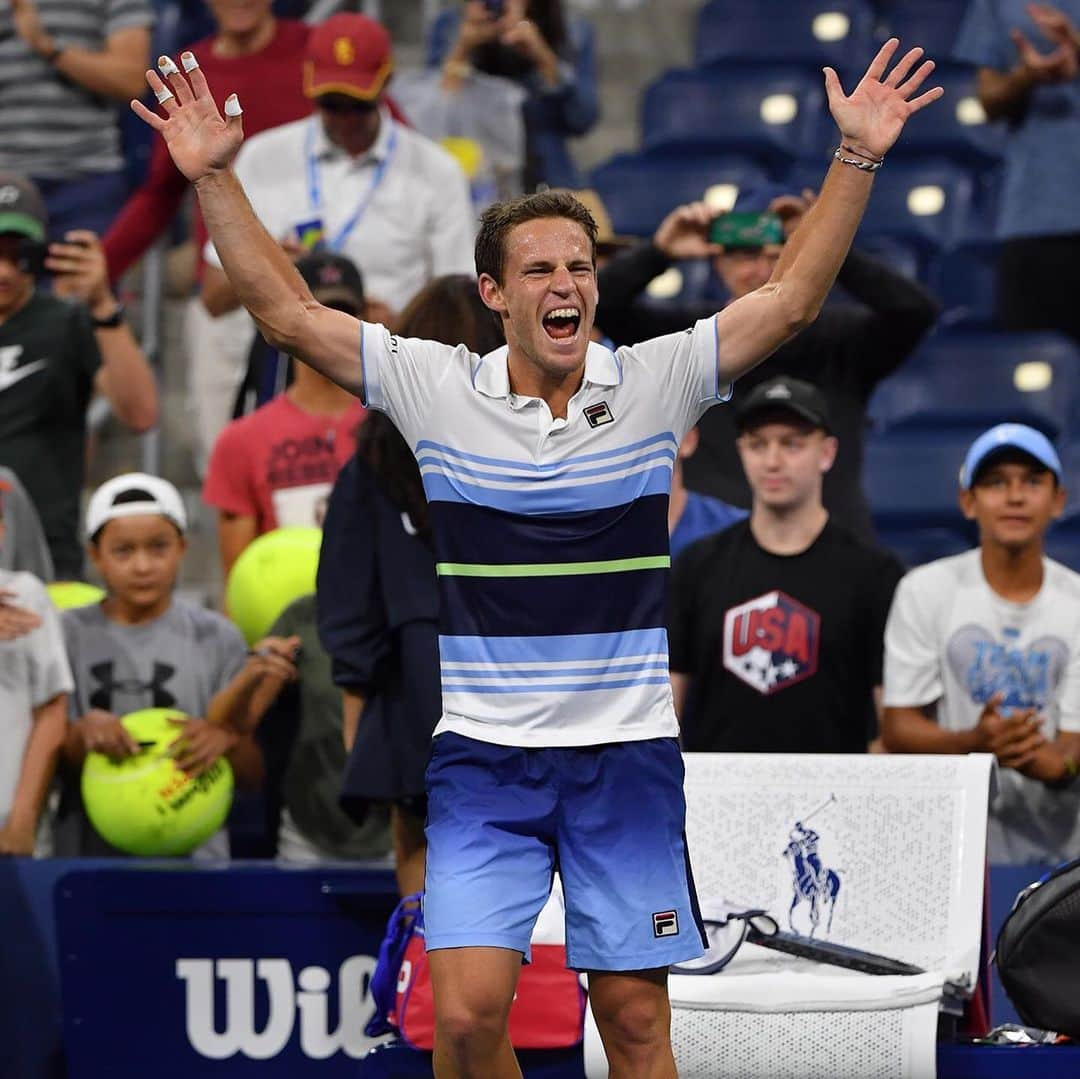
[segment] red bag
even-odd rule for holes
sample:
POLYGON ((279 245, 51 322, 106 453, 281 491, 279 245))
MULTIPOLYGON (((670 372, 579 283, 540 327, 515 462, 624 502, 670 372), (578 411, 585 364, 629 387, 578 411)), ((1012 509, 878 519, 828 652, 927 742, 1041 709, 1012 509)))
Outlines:
MULTIPOLYGON (((556 891, 542 913, 531 943, 531 963, 522 967, 509 1019, 511 1045, 520 1049, 546 1049, 569 1048, 582 1042, 586 998, 577 973, 566 966, 566 951, 563 939, 561 898, 556 891), (560 943, 546 943, 553 937, 559 938, 560 943)), ((414 920, 399 969, 395 1003, 388 1016, 389 1022, 411 1047, 431 1051, 434 1045, 434 1013, 432 988, 421 917, 414 920)))

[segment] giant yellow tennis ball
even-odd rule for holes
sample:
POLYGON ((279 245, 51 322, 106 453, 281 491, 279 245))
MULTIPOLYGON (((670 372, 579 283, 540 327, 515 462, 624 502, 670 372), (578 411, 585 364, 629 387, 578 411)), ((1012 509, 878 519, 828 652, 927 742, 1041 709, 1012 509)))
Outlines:
POLYGON ((250 646, 265 636, 280 614, 296 599, 314 592, 322 534, 321 530, 313 527, 291 527, 277 529, 262 535, 245 548, 230 570, 226 590, 226 609, 250 646))
POLYGON ((232 768, 225 758, 218 759, 203 775, 194 778, 181 771, 166 751, 179 734, 179 727, 169 722, 169 718, 184 718, 184 714, 173 709, 151 708, 128 714, 121 721, 141 747, 140 753, 116 763, 100 753, 88 753, 82 770, 81 789, 86 812, 95 829, 112 845, 132 855, 151 857, 187 855, 222 827, 231 806, 234 786, 232 768))
POLYGON ((46 590, 54 606, 59 610, 63 610, 85 606, 101 602, 105 597, 104 590, 94 585, 79 581, 57 581, 46 585, 46 590))

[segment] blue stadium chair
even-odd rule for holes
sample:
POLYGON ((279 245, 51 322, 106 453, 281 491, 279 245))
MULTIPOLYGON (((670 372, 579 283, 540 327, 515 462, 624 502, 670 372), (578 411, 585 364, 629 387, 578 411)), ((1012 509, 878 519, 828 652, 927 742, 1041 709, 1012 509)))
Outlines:
POLYGON ((902 435, 873 435, 867 442, 863 470, 863 487, 869 501, 875 525, 883 533, 901 529, 934 528, 955 529, 962 526, 957 500, 959 470, 972 438, 970 433, 939 429, 908 432, 902 435))
POLYGON ((661 148, 694 148, 701 152, 734 152, 750 156, 769 169, 786 168, 795 160, 818 149, 819 118, 826 102, 820 72, 787 66, 735 65, 714 69, 679 70, 666 72, 645 91, 642 104, 643 148, 652 151, 661 148))
POLYGON ((936 159, 917 161, 896 159, 879 173, 858 236, 888 236, 912 246, 927 257, 958 242, 971 216, 975 186, 974 177, 967 169, 946 160, 936 159))
POLYGON ((953 507, 957 523, 955 528, 943 526, 909 526, 896 522, 887 522, 877 530, 879 542, 895 554, 906 567, 911 568, 942 558, 958 554, 973 547, 977 541, 975 532, 961 516, 955 501, 953 507))
POLYGON ((924 85, 926 89, 940 85, 946 93, 940 101, 914 115, 905 126, 903 136, 890 160, 890 164, 897 160, 927 155, 944 156, 960 162, 985 167, 1000 161, 1005 137, 1004 125, 989 123, 976 94, 974 69, 962 65, 943 63, 938 66, 924 85))
POLYGON ((923 46, 928 56, 940 64, 951 58, 956 37, 968 0, 886 0, 880 6, 883 15, 879 36, 882 40, 891 36, 897 36, 904 47, 923 46))
POLYGON ((872 40, 874 16, 871 6, 863 0, 710 0, 699 13, 695 57, 698 64, 732 60, 775 61, 803 63, 819 68, 828 63, 842 75, 863 69, 873 54, 872 40))
POLYGON ((999 422, 1009 421, 1030 424, 1055 439, 1067 431, 1070 418, 1075 414, 1080 386, 1080 349, 1069 338, 1053 333, 948 332, 933 336, 905 367, 879 385, 870 402, 869 413, 878 430, 884 433, 949 428, 964 430, 969 440, 980 431, 999 422))
POLYGON ((1080 532, 1055 526, 1048 532, 1045 542, 1045 552, 1052 559, 1063 564, 1075 572, 1080 572, 1080 532))
POLYGON ((739 191, 760 186, 768 182, 767 174, 751 161, 732 155, 682 155, 665 152, 653 155, 644 153, 618 155, 592 171, 590 184, 601 196, 618 233, 649 237, 670 210, 681 204, 701 199, 710 188, 722 187, 728 197, 739 191))
POLYGON ((953 250, 943 253, 935 260, 929 276, 930 286, 943 304, 942 324, 951 328, 980 329, 992 328, 997 322, 996 299, 995 295, 997 247, 992 240, 972 240, 963 242, 953 250))

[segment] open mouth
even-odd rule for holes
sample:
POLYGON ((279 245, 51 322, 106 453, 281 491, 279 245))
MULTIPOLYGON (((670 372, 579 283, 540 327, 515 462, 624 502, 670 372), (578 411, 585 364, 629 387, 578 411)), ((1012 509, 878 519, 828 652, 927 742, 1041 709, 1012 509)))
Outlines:
POLYGON ((581 322, 581 313, 579 308, 570 306, 550 310, 543 318, 543 326, 547 334, 552 340, 559 341, 569 340, 575 336, 581 322))

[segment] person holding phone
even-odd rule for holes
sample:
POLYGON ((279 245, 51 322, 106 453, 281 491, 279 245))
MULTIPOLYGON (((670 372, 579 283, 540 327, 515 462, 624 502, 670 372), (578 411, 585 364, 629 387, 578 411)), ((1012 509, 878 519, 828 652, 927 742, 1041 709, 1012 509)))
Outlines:
POLYGON ((102 247, 94 233, 78 230, 67 233, 62 242, 46 245, 46 210, 35 185, 20 177, 0 174, 0 464, 12 468, 26 486, 41 519, 58 580, 82 578, 83 555, 78 536, 80 494, 85 472, 86 408, 95 392, 105 396, 119 422, 135 432, 147 431, 157 423, 157 391, 153 372, 125 321, 123 310, 109 287, 102 247), (41 275, 51 275, 51 292, 38 286, 41 275))
MULTIPOLYGON (((766 379, 787 374, 811 382, 823 392, 840 446, 837 458, 824 480, 824 503, 833 520, 868 541, 875 535, 861 479, 867 404, 875 386, 909 358, 940 312, 939 304, 923 286, 856 248, 850 249, 836 279, 851 300, 828 302, 815 322, 738 381, 733 393, 736 404, 766 379)), ((716 308, 713 300, 651 304, 641 301, 648 283, 680 260, 708 258, 731 304, 767 283, 787 245, 796 234, 817 196, 811 190, 796 194, 776 184, 740 193, 730 214, 718 214, 702 202, 675 208, 660 225, 651 240, 619 253, 599 271, 600 299, 596 323, 617 345, 677 331, 716 308)), ((683 463, 687 487, 738 507, 749 508, 753 498, 736 449, 737 435, 730 409, 712 409, 701 419, 698 451, 683 463)))
POLYGON ((581 179, 568 147, 567 138, 584 135, 595 125, 599 112, 593 27, 583 18, 566 13, 560 0, 468 0, 458 8, 448 8, 436 17, 429 32, 427 67, 442 70, 444 87, 451 92, 471 70, 512 80, 528 93, 523 108, 526 142, 526 160, 523 179, 526 192, 543 182, 553 187, 581 187, 581 179))

